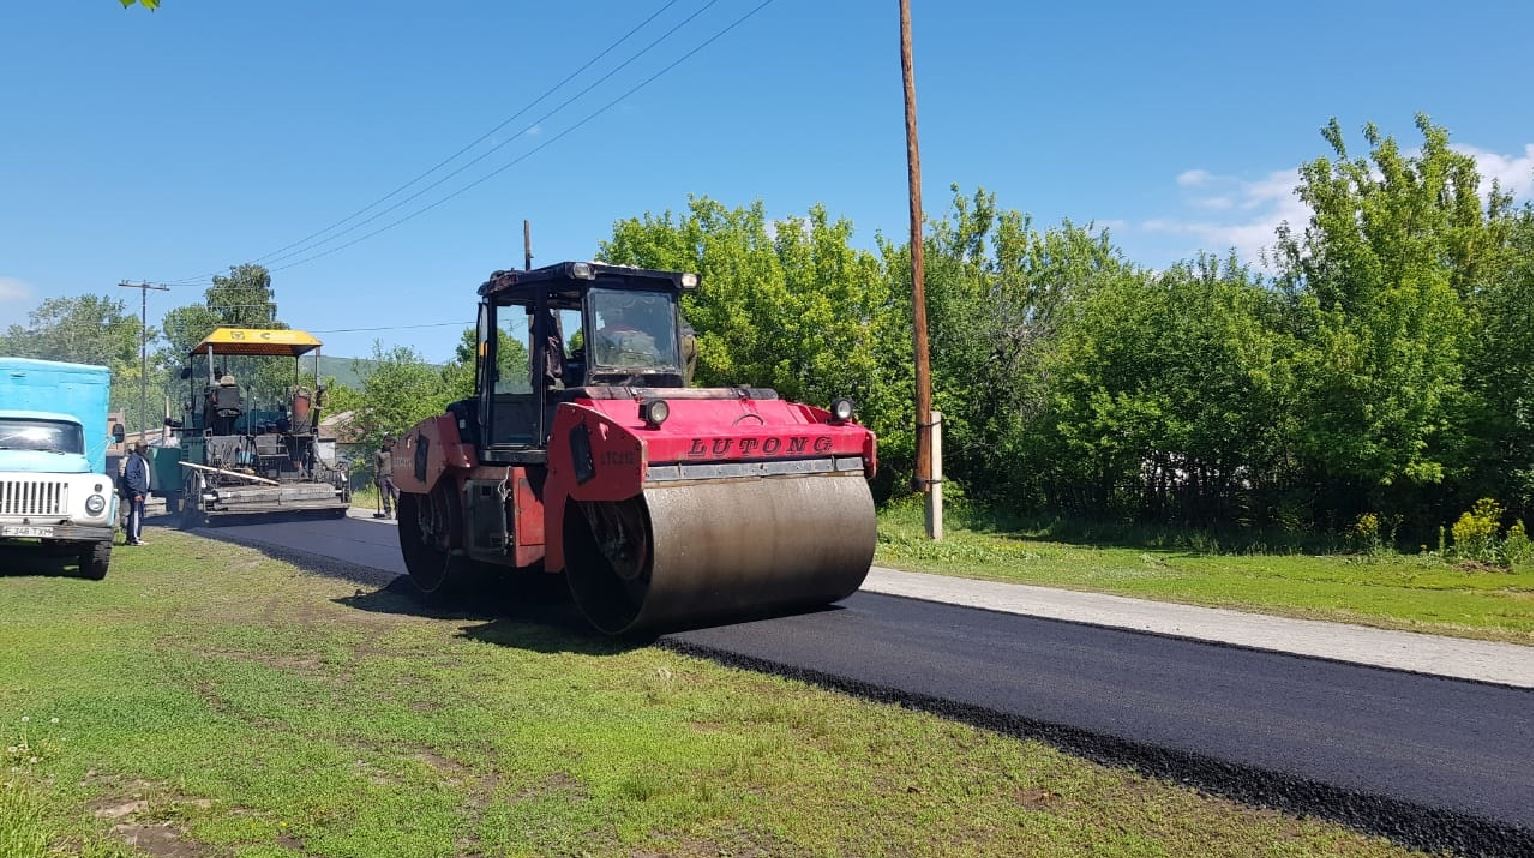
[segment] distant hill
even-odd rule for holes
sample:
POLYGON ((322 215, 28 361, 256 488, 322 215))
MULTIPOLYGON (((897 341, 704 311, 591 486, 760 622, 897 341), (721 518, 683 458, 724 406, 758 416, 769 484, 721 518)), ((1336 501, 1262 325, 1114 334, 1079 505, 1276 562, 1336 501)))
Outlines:
MULTIPOLYGON (((360 389, 364 377, 369 373, 376 362, 371 359, 340 357, 319 354, 319 379, 334 378, 337 384, 355 389, 360 389)), ((311 354, 301 358, 301 372, 304 377, 313 378, 315 369, 314 364, 316 356, 311 354)))

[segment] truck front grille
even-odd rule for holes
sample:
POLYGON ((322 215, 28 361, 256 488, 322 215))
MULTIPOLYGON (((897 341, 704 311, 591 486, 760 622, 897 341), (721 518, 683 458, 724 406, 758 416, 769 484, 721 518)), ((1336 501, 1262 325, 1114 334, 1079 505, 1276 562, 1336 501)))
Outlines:
POLYGON ((54 481, 13 479, 0 481, 0 515, 13 516, 67 516, 68 505, 67 496, 67 483, 54 481))

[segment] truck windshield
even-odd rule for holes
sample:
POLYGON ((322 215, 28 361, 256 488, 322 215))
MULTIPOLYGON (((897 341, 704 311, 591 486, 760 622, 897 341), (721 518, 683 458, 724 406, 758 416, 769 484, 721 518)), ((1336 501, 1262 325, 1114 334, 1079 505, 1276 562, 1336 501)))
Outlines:
POLYGON ((82 429, 78 424, 51 420, 11 418, 0 417, 0 450, 19 450, 83 455, 84 450, 82 429))
POLYGON ((664 293, 594 288, 590 292, 590 306, 595 328, 592 341, 594 363, 601 368, 640 371, 675 371, 679 365, 674 308, 671 296, 664 293))

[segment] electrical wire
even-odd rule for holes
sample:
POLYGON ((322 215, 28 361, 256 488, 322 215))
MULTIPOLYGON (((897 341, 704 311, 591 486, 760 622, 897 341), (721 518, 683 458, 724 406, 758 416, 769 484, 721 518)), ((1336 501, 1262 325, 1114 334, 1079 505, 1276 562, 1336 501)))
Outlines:
POLYGON ((522 162, 588 123, 678 66, 739 26, 776 0, 764 0, 756 6, 713 35, 699 43, 696 47, 604 105, 527 152, 441 198, 377 229, 344 243, 289 263, 271 268, 273 272, 292 268, 334 254, 416 218, 476 187, 522 162))
POLYGON ((416 200, 478 164, 535 129, 651 51, 719 2, 720 0, 709 1, 651 42, 578 92, 571 96, 515 134, 488 149, 413 193, 326 238, 266 259, 268 266, 302 255, 349 234, 416 200))
POLYGON ((450 322, 426 323, 391 326, 331 329, 311 329, 310 333, 353 333, 387 331, 418 329, 451 326, 459 326, 467 329, 474 327, 474 322, 456 321, 450 322))
MULTIPOLYGON (((508 117, 436 164, 385 194, 337 221, 289 244, 256 258, 254 262, 260 263, 313 240, 351 221, 416 184, 488 139, 541 103, 627 41, 661 15, 677 4, 681 0, 668 0, 653 12, 618 38, 596 53, 580 66, 508 117)), ((221 271, 169 281, 174 285, 192 285, 209 279, 221 271)))

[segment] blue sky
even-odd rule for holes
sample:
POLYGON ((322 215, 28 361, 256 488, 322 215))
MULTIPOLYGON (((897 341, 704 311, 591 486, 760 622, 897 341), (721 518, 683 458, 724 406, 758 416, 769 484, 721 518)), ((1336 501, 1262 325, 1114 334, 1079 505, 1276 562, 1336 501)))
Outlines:
MULTIPOLYGON (((0 325, 20 320, 41 297, 116 290, 120 279, 182 280, 266 255, 351 213, 482 135, 664 4, 664 0, 569 3, 361 0, 310 3, 165 0, 160 13, 121 9, 115 0, 36 0, 6 4, 0 38, 0 325)), ((1108 224, 1130 258, 1160 266, 1202 248, 1256 253, 1279 218, 1304 216, 1289 194, 1294 166, 1324 152, 1317 130, 1333 114, 1352 130, 1371 120, 1411 141, 1413 113, 1427 111, 1526 198, 1534 184, 1534 70, 1526 56, 1534 3, 1370 1, 1269 4, 1100 2, 1088 4, 913 0, 928 212, 940 211, 950 184, 983 185, 1044 224, 1064 218, 1108 224)), ((316 252, 357 237, 537 147, 654 72, 688 53, 688 60, 604 114, 462 196, 372 239, 273 274, 284 318, 309 329, 381 327, 471 319, 473 290, 490 270, 520 263, 520 219, 532 218, 538 262, 590 257, 616 218, 682 206, 691 192, 738 204, 762 198, 773 215, 791 215, 818 201, 857 224, 859 241, 904 229, 906 212, 895 2, 776 1, 709 47, 693 50, 760 0, 718 0, 678 32, 569 107, 519 135, 532 121, 709 2, 679 0, 646 28, 555 96, 467 155, 504 141, 505 147, 437 190, 316 252)), ((455 328, 326 334, 330 354, 366 355, 374 338, 414 345, 436 360, 451 353, 455 328)), ((197 285, 152 297, 151 316, 201 297, 197 285)))

